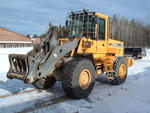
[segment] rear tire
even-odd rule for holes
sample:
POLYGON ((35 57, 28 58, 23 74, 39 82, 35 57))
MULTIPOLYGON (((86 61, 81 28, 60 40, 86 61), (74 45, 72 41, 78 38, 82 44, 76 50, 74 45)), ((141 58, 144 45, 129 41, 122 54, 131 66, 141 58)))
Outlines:
POLYGON ((125 82, 127 76, 128 68, 126 61, 124 57, 120 57, 115 59, 117 60, 114 62, 114 68, 113 66, 114 74, 114 80, 110 81, 110 84, 115 85, 119 85, 125 82))
POLYGON ((139 59, 142 59, 142 57, 139 57, 139 59))
POLYGON ((95 69, 91 61, 87 59, 75 59, 69 62, 65 65, 63 74, 62 83, 62 87, 67 95, 71 97, 71 98, 78 99, 88 97, 88 96, 91 92, 94 86, 95 78, 96 72, 95 74, 95 69))
POLYGON ((133 55, 133 57, 136 61, 138 58, 138 56, 137 55, 133 55))
POLYGON ((56 81, 55 77, 49 77, 45 79, 43 78, 42 78, 38 80, 31 84, 34 86, 39 89, 46 89, 50 88, 54 85, 56 81))

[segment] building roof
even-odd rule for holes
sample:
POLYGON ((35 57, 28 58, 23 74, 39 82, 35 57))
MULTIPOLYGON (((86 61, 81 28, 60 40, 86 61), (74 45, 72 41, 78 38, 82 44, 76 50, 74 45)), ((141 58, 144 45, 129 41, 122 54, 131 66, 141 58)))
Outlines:
POLYGON ((32 43, 31 39, 30 39, 27 37, 17 33, 4 28, 0 27, 0 43, 32 43))

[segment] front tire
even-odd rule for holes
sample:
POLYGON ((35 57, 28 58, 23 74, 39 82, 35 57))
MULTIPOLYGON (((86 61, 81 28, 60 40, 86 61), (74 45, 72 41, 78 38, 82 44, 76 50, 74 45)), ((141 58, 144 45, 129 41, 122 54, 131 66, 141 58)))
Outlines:
POLYGON ((110 84, 115 85, 119 85, 125 82, 127 75, 128 70, 128 66, 124 57, 118 57, 120 58, 116 58, 116 60, 115 60, 113 68, 114 71, 113 75, 114 73, 113 77, 114 75, 114 80, 110 81, 110 84))
POLYGON ((75 59, 69 62, 65 65, 64 72, 62 80, 62 86, 66 94, 72 98, 78 99, 88 97, 88 96, 91 92, 94 86, 95 78, 96 72, 95 74, 95 69, 91 61, 87 59, 75 59))

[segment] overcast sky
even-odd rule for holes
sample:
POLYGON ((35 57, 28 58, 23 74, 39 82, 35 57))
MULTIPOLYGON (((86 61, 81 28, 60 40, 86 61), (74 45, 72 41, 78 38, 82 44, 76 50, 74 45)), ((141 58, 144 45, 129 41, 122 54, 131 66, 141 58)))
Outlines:
POLYGON ((150 23, 150 0, 0 0, 0 27, 4 27, 14 31, 25 35, 28 34, 40 34, 46 31, 48 27, 48 23, 51 22, 57 25, 62 24, 63 24, 66 18, 66 16, 69 11, 73 11, 80 10, 84 8, 89 9, 89 10, 98 12, 111 16, 115 14, 125 17, 130 18, 128 19, 134 18, 144 23, 150 23))

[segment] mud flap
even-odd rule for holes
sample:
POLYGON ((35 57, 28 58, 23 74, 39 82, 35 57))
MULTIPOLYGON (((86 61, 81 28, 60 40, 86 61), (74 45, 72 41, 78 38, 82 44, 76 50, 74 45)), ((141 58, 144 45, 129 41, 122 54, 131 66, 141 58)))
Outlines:
POLYGON ((133 66, 134 62, 134 59, 133 58, 125 57, 126 63, 127 61, 128 67, 129 67, 133 66))

